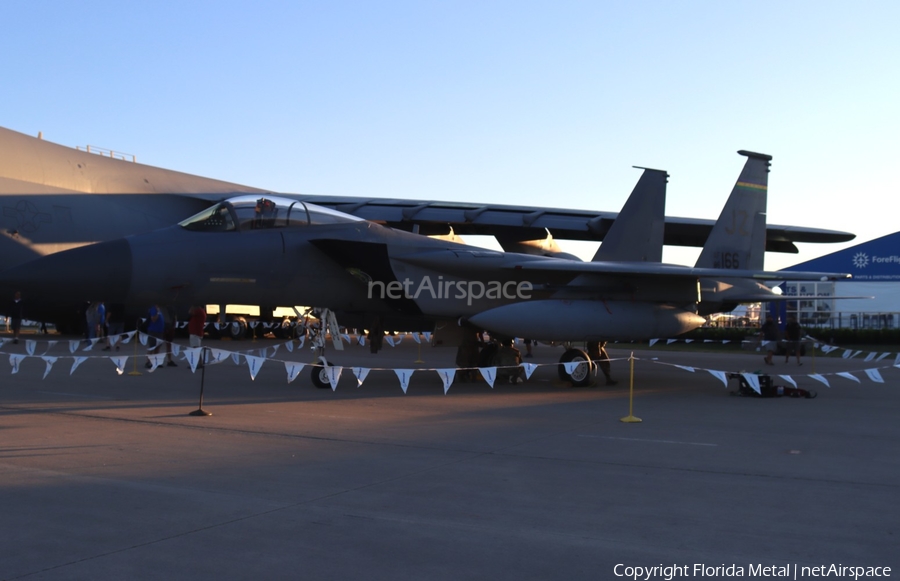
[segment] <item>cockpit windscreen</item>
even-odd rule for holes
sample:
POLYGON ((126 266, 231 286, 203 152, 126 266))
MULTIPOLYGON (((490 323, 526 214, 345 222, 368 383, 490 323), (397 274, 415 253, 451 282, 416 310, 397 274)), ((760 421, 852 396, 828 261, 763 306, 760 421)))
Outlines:
POLYGON ((304 227, 310 226, 362 221, 362 219, 330 209, 286 198, 274 196, 247 195, 234 198, 215 205, 183 221, 179 225, 188 230, 216 232, 235 231, 244 231, 262 229, 304 227))

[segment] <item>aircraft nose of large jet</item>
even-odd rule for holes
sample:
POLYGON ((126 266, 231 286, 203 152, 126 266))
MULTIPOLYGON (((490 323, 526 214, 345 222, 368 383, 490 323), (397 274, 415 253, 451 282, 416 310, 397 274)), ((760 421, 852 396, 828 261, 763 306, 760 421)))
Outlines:
POLYGON ((102 300, 110 302, 123 301, 129 292, 133 265, 131 248, 127 240, 121 239, 77 248, 57 253, 23 264, 0 273, 0 285, 6 289, 6 296, 12 296, 12 292, 21 291, 28 300, 69 302, 102 300))

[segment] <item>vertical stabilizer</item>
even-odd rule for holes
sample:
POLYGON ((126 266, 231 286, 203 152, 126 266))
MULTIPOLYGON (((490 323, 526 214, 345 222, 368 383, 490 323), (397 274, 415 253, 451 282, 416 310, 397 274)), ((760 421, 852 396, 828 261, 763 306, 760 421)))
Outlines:
POLYGON ((737 152, 748 158, 735 186, 710 234, 696 263, 697 268, 713 268, 763 270, 766 234, 767 180, 771 156, 742 150, 737 152))
POLYGON ((638 168, 645 170, 625 204, 610 228, 592 261, 616 261, 661 262, 662 258, 665 217, 665 207, 666 187, 668 175, 665 171, 646 168, 638 168))

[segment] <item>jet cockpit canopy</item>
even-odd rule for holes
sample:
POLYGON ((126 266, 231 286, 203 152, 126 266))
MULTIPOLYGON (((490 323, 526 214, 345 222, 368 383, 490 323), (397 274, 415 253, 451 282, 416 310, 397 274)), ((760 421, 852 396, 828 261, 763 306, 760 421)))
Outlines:
POLYGON ((363 219, 330 209, 287 198, 268 195, 244 195, 221 202, 179 223, 180 226, 188 230, 213 232, 242 231, 261 229, 306 227, 310 226, 363 221, 363 219))

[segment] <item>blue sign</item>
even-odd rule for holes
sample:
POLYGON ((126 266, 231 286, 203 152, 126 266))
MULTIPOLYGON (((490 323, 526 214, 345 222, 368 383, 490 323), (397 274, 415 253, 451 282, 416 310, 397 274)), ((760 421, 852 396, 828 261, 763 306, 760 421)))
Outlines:
POLYGON ((846 273, 850 273, 855 281, 900 281, 900 231, 877 239, 784 269, 786 271, 804 271, 846 273))

